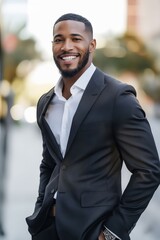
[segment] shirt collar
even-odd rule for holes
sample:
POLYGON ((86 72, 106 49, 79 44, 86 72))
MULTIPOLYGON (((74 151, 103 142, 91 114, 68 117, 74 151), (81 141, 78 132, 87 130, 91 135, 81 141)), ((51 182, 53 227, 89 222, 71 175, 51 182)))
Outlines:
MULTIPOLYGON (((92 62, 91 64, 88 68, 80 77, 73 85, 72 88, 75 87, 77 87, 84 91, 86 88, 86 87, 90 80, 96 68, 93 64, 92 62)), ((55 93, 58 97, 62 97, 62 78, 59 78, 59 79, 56 85, 55 86, 55 93)))

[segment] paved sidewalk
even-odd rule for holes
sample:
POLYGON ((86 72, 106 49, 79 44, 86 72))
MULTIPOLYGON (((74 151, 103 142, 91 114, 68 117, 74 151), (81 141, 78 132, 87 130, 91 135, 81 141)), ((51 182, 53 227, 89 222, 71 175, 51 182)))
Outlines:
POLYGON ((4 229, 6 233, 6 236, 0 239, 7 240, 30 240, 30 236, 27 230, 27 226, 24 218, 32 213, 37 194, 39 171, 39 165, 41 158, 41 138, 38 131, 37 127, 33 125, 23 124, 19 126, 13 126, 10 130, 10 136, 8 158, 8 167, 6 179, 6 199, 4 207, 4 229))
MULTIPOLYGON (((27 230, 27 226, 24 218, 32 213, 37 194, 38 183, 39 177, 39 166, 41 159, 41 152, 42 148, 41 143, 41 137, 38 130, 37 125, 21 124, 19 125, 15 125, 11 127, 10 134, 8 157, 8 162, 6 182, 6 199, 4 209, 4 228, 6 233, 6 237, 0 237, 0 240, 31 240, 30 236, 27 230)), ((147 209, 140 219, 135 230, 134 229, 130 237, 134 240, 160 240, 160 215, 159 211, 160 207, 160 189, 158 189, 147 209)), ((150 122, 157 146, 157 147, 160 152, 160 120, 152 118, 149 118, 150 122)), ((128 178, 129 174, 124 167, 124 186, 128 178)))

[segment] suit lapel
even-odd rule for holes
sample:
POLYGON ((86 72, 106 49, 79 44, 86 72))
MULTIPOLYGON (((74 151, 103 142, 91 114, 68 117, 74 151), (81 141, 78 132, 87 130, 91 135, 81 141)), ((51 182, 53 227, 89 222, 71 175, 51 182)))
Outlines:
POLYGON ((39 120, 40 125, 45 129, 44 133, 46 136, 46 141, 48 142, 48 146, 50 146, 50 148, 49 149, 51 154, 57 163, 59 163, 60 158, 62 160, 63 158, 61 153, 60 148, 58 144, 54 135, 49 127, 49 126, 46 120, 45 119, 45 114, 47 110, 48 106, 53 98, 55 93, 54 92, 54 88, 45 96, 43 101, 44 101, 42 105, 43 107, 41 111, 41 114, 39 120))
POLYGON ((105 87, 104 78, 104 74, 99 70, 97 68, 91 79, 83 95, 76 112, 73 119, 70 133, 67 146, 66 153, 67 154, 71 146, 79 128, 85 117, 89 112, 92 106, 95 102, 98 97, 104 88, 105 87))

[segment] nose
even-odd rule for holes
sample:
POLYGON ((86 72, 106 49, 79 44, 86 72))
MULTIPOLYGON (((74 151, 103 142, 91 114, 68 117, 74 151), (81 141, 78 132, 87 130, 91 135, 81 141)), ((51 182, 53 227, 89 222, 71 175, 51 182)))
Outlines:
POLYGON ((66 51, 72 50, 73 48, 73 44, 71 40, 68 39, 64 41, 62 46, 61 49, 61 50, 66 51))

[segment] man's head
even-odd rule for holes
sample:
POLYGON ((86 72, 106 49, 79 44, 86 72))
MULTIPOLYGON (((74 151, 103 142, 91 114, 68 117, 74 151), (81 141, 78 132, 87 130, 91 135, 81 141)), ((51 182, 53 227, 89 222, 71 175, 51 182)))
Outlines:
POLYGON ((93 29, 92 25, 89 20, 82 16, 77 14, 72 13, 68 13, 66 14, 65 14, 58 18, 55 23, 54 26, 59 22, 69 20, 80 22, 84 24, 87 32, 90 32, 92 39, 93 37, 93 29))
POLYGON ((62 15, 60 18, 58 18, 54 25, 53 30, 53 44, 52 49, 55 62, 61 73, 63 77, 67 78, 78 77, 89 67, 92 61, 93 57, 93 53, 96 46, 96 42, 93 38, 93 29, 91 23, 85 18, 79 15, 71 13, 62 15))

